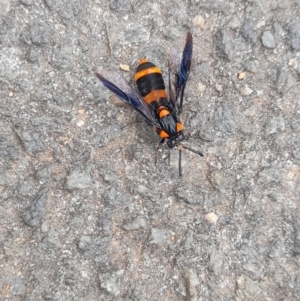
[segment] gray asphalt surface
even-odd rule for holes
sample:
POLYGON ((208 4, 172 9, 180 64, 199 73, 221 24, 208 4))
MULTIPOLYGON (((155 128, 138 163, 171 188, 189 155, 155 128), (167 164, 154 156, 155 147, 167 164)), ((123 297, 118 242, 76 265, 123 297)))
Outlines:
POLYGON ((278 1, 206 1, 202 0, 164 1, 117 0, 113 1, 0 0, 0 300, 26 301, 37 300, 109 300, 144 301, 249 300, 292 301, 300 299, 300 0, 278 1), (189 152, 183 152, 183 177, 178 177, 178 151, 165 148, 156 151, 159 138, 135 111, 120 106, 94 75, 95 70, 117 70, 132 84, 134 72, 140 58, 146 57, 161 68, 167 81, 167 52, 188 29, 193 34, 194 42, 193 64, 186 90, 184 108, 181 118, 190 135, 186 145, 204 152, 203 158, 189 152), (121 70, 120 64, 128 65, 130 71, 121 70))

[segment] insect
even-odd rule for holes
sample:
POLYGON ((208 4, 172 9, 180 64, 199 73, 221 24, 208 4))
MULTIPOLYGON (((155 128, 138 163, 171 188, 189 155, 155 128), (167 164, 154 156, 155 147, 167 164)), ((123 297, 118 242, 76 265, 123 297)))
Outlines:
POLYGON ((158 148, 167 140, 167 146, 171 149, 175 147, 179 150, 179 175, 182 176, 181 157, 181 153, 183 148, 202 156, 203 154, 182 144, 185 138, 183 126, 178 116, 182 110, 184 93, 189 74, 191 63, 193 48, 193 41, 191 33, 189 31, 186 36, 185 45, 183 51, 178 51, 175 47, 175 53, 169 59, 168 89, 169 93, 168 98, 161 70, 152 63, 144 59, 141 60, 136 70, 134 78, 137 87, 138 93, 130 86, 122 76, 115 72, 104 71, 96 74, 102 84, 115 94, 120 99, 131 106, 136 110, 152 125, 154 130, 161 138, 158 148), (175 73, 175 79, 174 84, 171 80, 171 72, 175 73))

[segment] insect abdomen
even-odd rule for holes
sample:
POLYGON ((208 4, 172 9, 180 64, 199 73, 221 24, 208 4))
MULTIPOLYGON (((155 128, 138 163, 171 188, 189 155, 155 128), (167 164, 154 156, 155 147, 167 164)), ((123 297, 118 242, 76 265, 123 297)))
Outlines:
POLYGON ((146 103, 149 105, 154 102, 157 102, 157 105, 164 102, 167 98, 167 93, 166 95, 165 87, 161 71, 158 67, 144 59, 140 61, 140 63, 136 70, 135 79, 139 93, 140 93, 146 103))

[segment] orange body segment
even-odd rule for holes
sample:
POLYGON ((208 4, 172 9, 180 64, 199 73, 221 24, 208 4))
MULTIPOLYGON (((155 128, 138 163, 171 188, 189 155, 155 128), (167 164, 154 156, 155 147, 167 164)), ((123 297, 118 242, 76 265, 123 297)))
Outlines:
POLYGON ((160 137, 163 138, 168 138, 169 136, 165 131, 161 130, 159 134, 160 137))
POLYGON ((149 105, 151 102, 156 101, 161 98, 167 98, 167 95, 165 90, 153 90, 145 96, 143 98, 145 102, 149 105))
POLYGON ((162 118, 165 116, 170 114, 170 111, 166 109, 161 109, 159 112, 159 117, 162 118))
POLYGON ((176 128, 177 130, 177 132, 179 132, 183 130, 183 126, 181 122, 177 122, 176 128))
POLYGON ((155 66, 153 67, 152 67, 139 71, 135 74, 135 81, 136 81, 140 78, 146 75, 153 73, 157 73, 161 74, 161 72, 160 68, 159 68, 155 66))
POLYGON ((155 126, 153 126, 153 130, 162 138, 169 138, 169 135, 164 131, 160 129, 159 129, 155 126))
POLYGON ((142 64, 147 62, 149 61, 145 58, 141 59, 140 58, 139 64, 142 64))

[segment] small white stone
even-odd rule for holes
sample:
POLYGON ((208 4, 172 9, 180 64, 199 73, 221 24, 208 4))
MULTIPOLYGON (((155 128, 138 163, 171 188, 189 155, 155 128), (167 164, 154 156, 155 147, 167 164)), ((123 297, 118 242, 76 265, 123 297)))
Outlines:
POLYGON ((85 124, 84 120, 80 119, 77 121, 76 122, 76 126, 79 127, 83 126, 85 124))
POLYGON ((130 69, 129 65, 125 64, 120 63, 122 64, 118 65, 121 67, 119 68, 125 71, 130 71, 130 69))
POLYGON ((220 92, 220 91, 224 90, 223 89, 222 85, 218 84, 215 85, 216 90, 220 92))
POLYGON ((218 216, 213 212, 207 214, 206 213, 205 218, 209 223, 216 224, 217 220, 218 220, 218 216))
POLYGON ((294 59, 290 59, 288 65, 292 67, 293 69, 297 69, 297 61, 294 59))
POLYGON ((194 17, 193 20, 193 25, 196 27, 198 27, 203 30, 205 29, 205 22, 204 18, 200 15, 198 15, 194 17))
POLYGON ((200 81, 200 83, 198 83, 197 88, 200 93, 203 93, 205 91, 206 87, 207 86, 203 85, 200 81))
POLYGON ((242 80, 246 77, 246 72, 241 72, 239 74, 238 72, 238 77, 241 81, 242 80))

